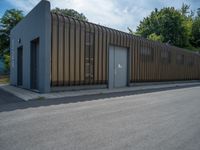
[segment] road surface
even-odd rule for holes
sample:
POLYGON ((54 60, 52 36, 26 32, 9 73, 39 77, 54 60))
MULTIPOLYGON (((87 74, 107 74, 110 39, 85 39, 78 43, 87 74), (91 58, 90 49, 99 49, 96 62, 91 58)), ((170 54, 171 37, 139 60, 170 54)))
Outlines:
POLYGON ((12 103, 23 102, 23 100, 15 96, 14 95, 7 92, 1 89, 0 90, 0 106, 6 104, 12 103))
POLYGON ((22 107, 21 105, 25 105, 26 103, 9 104, 0 107, 0 149, 5 150, 23 150, 27 149, 38 150, 46 150, 50 149, 63 150, 63 149, 70 150, 200 150, 200 87, 191 87, 189 88, 177 89, 143 94, 101 99, 97 100, 69 103, 49 103, 49 105, 38 105, 22 107), (12 107, 12 109, 6 109, 3 107, 12 107))

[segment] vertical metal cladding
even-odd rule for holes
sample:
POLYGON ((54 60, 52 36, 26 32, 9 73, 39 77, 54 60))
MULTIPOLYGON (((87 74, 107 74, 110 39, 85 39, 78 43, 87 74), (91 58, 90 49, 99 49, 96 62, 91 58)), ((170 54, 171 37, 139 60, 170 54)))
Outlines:
POLYGON ((52 44, 51 47, 52 47, 51 52, 52 57, 51 60, 51 86, 55 86, 59 84, 57 82, 58 80, 58 76, 57 78, 58 71, 57 62, 58 62, 57 58, 58 50, 57 45, 58 45, 57 41, 58 35, 56 34, 58 34, 57 30, 58 26, 58 19, 56 14, 52 14, 51 17, 52 15, 52 26, 51 37, 52 35, 51 40, 52 38, 51 43, 52 44))
POLYGON ((66 86, 83 85, 108 84, 108 51, 110 45, 125 47, 129 50, 129 83, 140 82, 164 81, 181 80, 189 80, 200 79, 200 56, 197 54, 189 52, 183 49, 156 42, 153 42, 146 39, 105 27, 91 23, 78 20, 53 13, 52 14, 52 29, 51 33, 52 37, 51 62, 51 86, 66 86))

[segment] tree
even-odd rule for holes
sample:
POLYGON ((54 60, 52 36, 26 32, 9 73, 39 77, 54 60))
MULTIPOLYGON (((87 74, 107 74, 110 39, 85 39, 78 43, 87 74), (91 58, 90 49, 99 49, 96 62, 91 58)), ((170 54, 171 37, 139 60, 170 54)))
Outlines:
POLYGON ((192 44, 196 47, 200 47, 200 16, 197 16, 194 20, 192 26, 192 40, 191 38, 192 44))
POLYGON ((162 42, 163 40, 163 36, 161 35, 156 35, 155 33, 151 33, 153 34, 150 34, 147 38, 151 40, 156 41, 162 42))
POLYGON ((65 16, 70 16, 80 20, 87 21, 88 21, 88 20, 84 14, 82 13, 80 13, 72 9, 64 9, 56 8, 52 10, 52 12, 64 15, 65 16))
POLYGON ((200 8, 198 8, 197 11, 197 17, 200 17, 200 8))
POLYGON ((181 14, 186 16, 190 11, 189 12, 190 8, 190 5, 184 4, 183 2, 181 9, 180 10, 181 14))
POLYGON ((134 32, 131 28, 127 27, 127 31, 128 30, 130 34, 138 36, 140 36, 138 33, 134 32))
POLYGON ((131 28, 127 27, 127 28, 129 32, 129 33, 134 35, 135 34, 133 30, 131 28))
POLYGON ((188 20, 186 15, 188 11, 188 6, 183 5, 182 11, 178 10, 177 10, 173 7, 167 7, 160 10, 154 9, 156 10, 152 11, 150 15, 142 20, 137 28, 137 33, 146 38, 153 38, 156 40, 164 42, 169 42, 170 40, 170 44, 181 47, 187 47, 189 43, 189 39, 190 29, 191 24, 188 20))
POLYGON ((9 69, 9 56, 10 58, 9 49, 10 38, 9 37, 11 29, 23 18, 23 14, 21 10, 11 9, 9 10, 7 10, 2 17, 1 19, 0 17, 0 57, 4 60, 6 68, 9 69))

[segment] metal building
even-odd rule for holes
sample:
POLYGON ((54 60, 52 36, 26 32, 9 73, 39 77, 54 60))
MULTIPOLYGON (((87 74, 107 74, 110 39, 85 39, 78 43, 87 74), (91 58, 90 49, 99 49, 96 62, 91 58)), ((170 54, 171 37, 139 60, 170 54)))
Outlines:
POLYGON ((162 81, 193 80, 200 80, 200 55, 183 49, 152 41, 123 32, 102 26, 53 13, 50 10, 50 2, 43 0, 11 31, 11 84, 34 90, 41 92, 47 92, 59 90, 94 88, 113 88, 131 86, 136 83, 162 81))

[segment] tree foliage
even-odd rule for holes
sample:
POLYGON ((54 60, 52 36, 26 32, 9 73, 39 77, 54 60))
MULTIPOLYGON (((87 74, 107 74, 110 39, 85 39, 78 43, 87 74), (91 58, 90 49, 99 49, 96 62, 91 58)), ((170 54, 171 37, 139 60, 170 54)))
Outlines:
POLYGON ((87 21, 88 21, 88 20, 84 14, 82 13, 80 13, 72 9, 64 9, 56 8, 52 10, 52 12, 64 15, 65 16, 70 16, 80 20, 87 21))
POLYGON ((21 10, 11 9, 9 10, 7 10, 4 14, 0 20, 0 54, 2 55, 4 52, 8 50, 9 46, 9 36, 11 29, 15 26, 16 26, 17 23, 23 18, 23 14, 21 10))
POLYGON ((147 38, 151 40, 156 41, 162 42, 164 38, 162 35, 156 35, 155 33, 151 33, 153 34, 150 34, 147 38))
POLYGON ((197 17, 200 17, 200 8, 198 8, 197 11, 197 17))
POLYGON ((181 9, 176 9, 173 7, 167 7, 160 9, 161 10, 156 9, 150 13, 150 15, 144 18, 140 23, 136 30, 136 33, 143 37, 156 41, 158 41, 171 44, 180 47, 184 47, 199 46, 200 32, 200 8, 198 9, 197 10, 197 14, 195 18, 194 13, 195 12, 190 10, 190 6, 183 3, 181 9))
POLYGON ((192 35, 191 40, 192 44, 196 47, 200 47, 200 16, 195 18, 193 23, 192 26, 192 35))
POLYGON ((9 47, 10 39, 9 37, 11 29, 23 18, 23 14, 21 10, 11 9, 9 10, 7 10, 2 17, 1 19, 0 17, 0 57, 4 59, 6 69, 9 69, 9 47))
POLYGON ((181 14, 185 16, 190 13, 189 8, 190 10, 190 5, 184 4, 183 2, 181 9, 180 10, 181 14))
POLYGON ((173 45, 180 46, 178 47, 183 47, 188 45, 188 41, 189 31, 187 28, 187 23, 181 12, 177 11, 175 8, 171 7, 169 8, 164 8, 159 11, 156 9, 152 12, 151 12, 150 16, 147 17, 142 20, 144 21, 141 21, 139 27, 138 25, 137 31, 140 35, 146 38, 147 38, 151 35, 154 34, 161 37, 163 38, 158 40, 160 40, 163 42, 169 42, 173 45))

